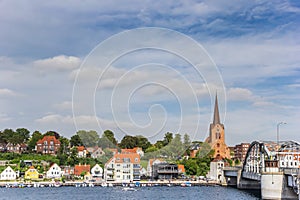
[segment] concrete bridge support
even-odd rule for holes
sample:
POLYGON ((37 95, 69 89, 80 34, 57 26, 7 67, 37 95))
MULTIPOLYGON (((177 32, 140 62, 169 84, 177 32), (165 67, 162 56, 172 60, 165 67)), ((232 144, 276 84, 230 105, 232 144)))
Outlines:
POLYGON ((285 176, 283 172, 266 172, 261 174, 261 195, 262 199, 298 199, 297 195, 290 186, 289 188, 287 184, 287 179, 286 174, 285 176))

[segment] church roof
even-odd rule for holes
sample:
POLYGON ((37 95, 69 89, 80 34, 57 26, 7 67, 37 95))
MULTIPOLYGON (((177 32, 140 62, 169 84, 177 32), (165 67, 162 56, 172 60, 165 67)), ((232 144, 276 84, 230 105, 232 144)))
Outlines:
POLYGON ((218 105, 218 100, 217 95, 216 93, 215 102, 214 113, 213 124, 215 125, 216 124, 220 124, 220 119, 218 105))

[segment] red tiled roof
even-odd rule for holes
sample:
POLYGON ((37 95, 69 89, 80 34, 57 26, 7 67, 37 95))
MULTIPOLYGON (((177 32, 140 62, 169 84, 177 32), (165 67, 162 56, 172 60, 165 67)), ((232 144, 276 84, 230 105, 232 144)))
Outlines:
POLYGON ((60 141, 59 140, 54 137, 56 136, 45 136, 36 143, 38 144, 42 144, 46 141, 47 141, 49 145, 50 141, 53 141, 55 145, 56 144, 60 144, 60 141))
POLYGON ((79 151, 84 151, 85 149, 85 147, 83 146, 78 146, 77 149, 79 151))
POLYGON ((119 154, 115 154, 114 156, 116 160, 114 161, 117 163, 123 163, 124 161, 124 157, 125 159, 128 158, 130 159, 130 163, 140 163, 140 158, 139 154, 135 153, 129 153, 131 154, 125 153, 121 153, 119 154))
POLYGON ((74 172, 75 175, 80 176, 82 172, 90 172, 90 165, 75 165, 74 172))

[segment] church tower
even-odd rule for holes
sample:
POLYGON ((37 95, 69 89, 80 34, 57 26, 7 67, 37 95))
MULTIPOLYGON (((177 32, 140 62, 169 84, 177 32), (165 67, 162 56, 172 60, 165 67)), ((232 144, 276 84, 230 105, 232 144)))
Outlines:
POLYGON ((210 144, 211 148, 215 150, 214 158, 219 157, 226 158, 230 158, 230 150, 226 144, 225 143, 225 134, 224 125, 220 123, 220 118, 218 104, 218 100, 217 95, 216 93, 214 110, 213 119, 213 123, 210 124, 210 129, 209 136, 206 140, 207 143, 210 144))

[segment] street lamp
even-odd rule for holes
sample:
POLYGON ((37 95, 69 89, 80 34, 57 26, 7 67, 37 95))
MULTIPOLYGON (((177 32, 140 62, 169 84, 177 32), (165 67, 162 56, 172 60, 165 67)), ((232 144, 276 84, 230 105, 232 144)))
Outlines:
POLYGON ((278 152, 277 150, 278 154, 277 156, 278 156, 277 160, 278 159, 279 160, 279 129, 280 125, 284 124, 288 124, 285 122, 279 122, 277 125, 277 144, 278 152))

